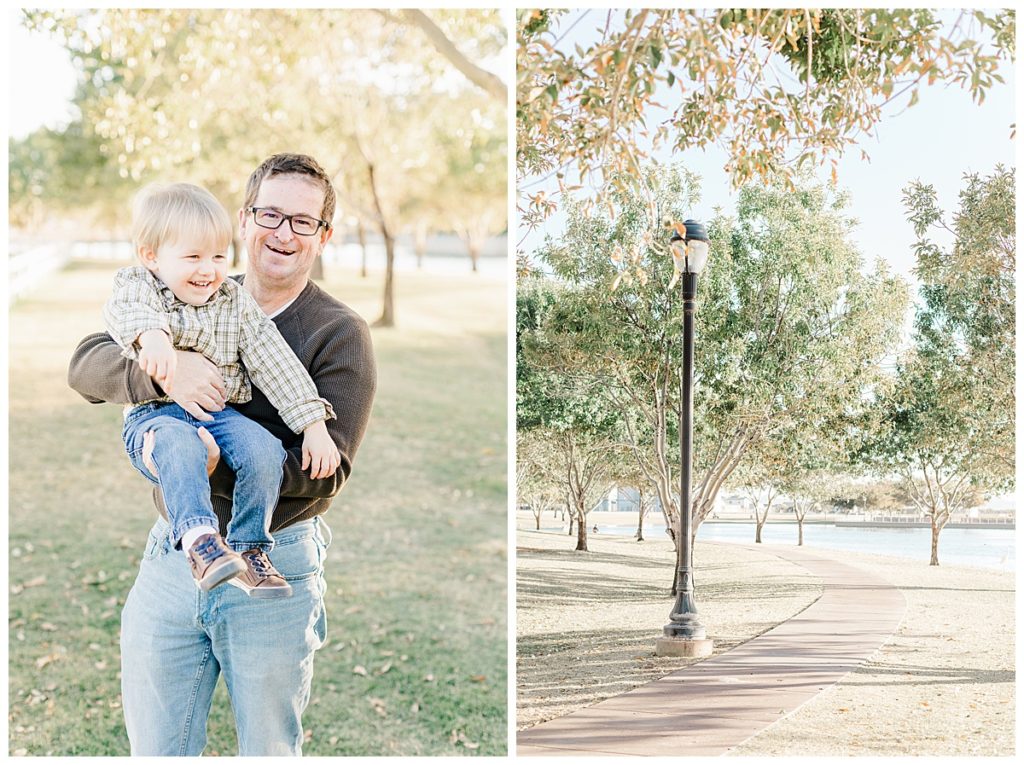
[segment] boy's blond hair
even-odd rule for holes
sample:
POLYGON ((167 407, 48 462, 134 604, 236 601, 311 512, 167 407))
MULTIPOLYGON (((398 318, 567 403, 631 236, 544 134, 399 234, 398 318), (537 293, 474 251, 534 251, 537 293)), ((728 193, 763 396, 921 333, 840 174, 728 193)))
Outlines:
POLYGON ((154 183, 146 186, 136 194, 133 204, 133 223, 132 228, 133 242, 137 253, 143 247, 155 252, 164 244, 179 241, 183 235, 194 235, 197 240, 208 242, 220 250, 226 250, 233 237, 233 225, 229 214, 210 192, 196 185, 185 183, 162 184, 154 183))

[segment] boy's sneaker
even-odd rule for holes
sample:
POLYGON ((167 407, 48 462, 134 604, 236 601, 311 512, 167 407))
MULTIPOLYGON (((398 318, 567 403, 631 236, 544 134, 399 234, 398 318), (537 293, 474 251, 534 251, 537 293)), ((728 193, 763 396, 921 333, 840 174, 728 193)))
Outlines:
POLYGON ((229 583, 245 591, 250 597, 264 599, 288 597, 292 595, 292 588, 284 578, 274 567, 266 553, 257 547, 241 553, 241 557, 246 565, 245 570, 236 577, 232 578, 229 583))
POLYGON ((245 571, 246 565, 239 554, 230 549, 219 534, 205 534, 197 539, 187 553, 193 577, 198 587, 204 591, 208 591, 245 571))

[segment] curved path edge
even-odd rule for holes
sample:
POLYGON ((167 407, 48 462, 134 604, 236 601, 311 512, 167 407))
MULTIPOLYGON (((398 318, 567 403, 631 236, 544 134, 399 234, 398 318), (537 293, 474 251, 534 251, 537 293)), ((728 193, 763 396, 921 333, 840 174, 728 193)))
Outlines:
POLYGON ((712 756, 724 754, 787 715, 864 663, 899 627, 907 605, 903 593, 892 584, 869 571, 798 548, 771 548, 769 552, 806 569, 821 581, 823 591, 818 600, 788 620, 729 651, 691 665, 625 693, 517 733, 517 756, 641 755, 656 756, 712 756))

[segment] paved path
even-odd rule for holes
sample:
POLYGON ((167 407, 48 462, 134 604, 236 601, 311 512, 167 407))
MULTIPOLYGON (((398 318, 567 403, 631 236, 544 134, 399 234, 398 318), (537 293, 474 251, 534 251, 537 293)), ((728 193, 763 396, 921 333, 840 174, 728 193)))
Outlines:
POLYGON ((689 666, 670 675, 571 714, 519 732, 516 753, 521 756, 639 755, 666 756, 722 755, 790 713, 864 662, 890 637, 902 619, 906 604, 902 593, 886 581, 862 569, 820 557, 801 548, 771 548, 771 552, 805 568, 822 581, 823 594, 816 602, 789 620, 730 651, 689 666))

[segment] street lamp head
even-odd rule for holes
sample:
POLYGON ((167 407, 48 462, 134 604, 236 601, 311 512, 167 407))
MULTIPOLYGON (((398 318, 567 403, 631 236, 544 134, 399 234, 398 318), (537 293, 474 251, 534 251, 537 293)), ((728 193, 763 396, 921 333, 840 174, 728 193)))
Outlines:
POLYGON ((705 266, 709 255, 709 241, 705 226, 701 223, 693 220, 686 220, 683 225, 685 229, 685 237, 678 231, 681 227, 677 224, 670 243, 673 252, 673 256, 681 272, 699 274, 705 266))

